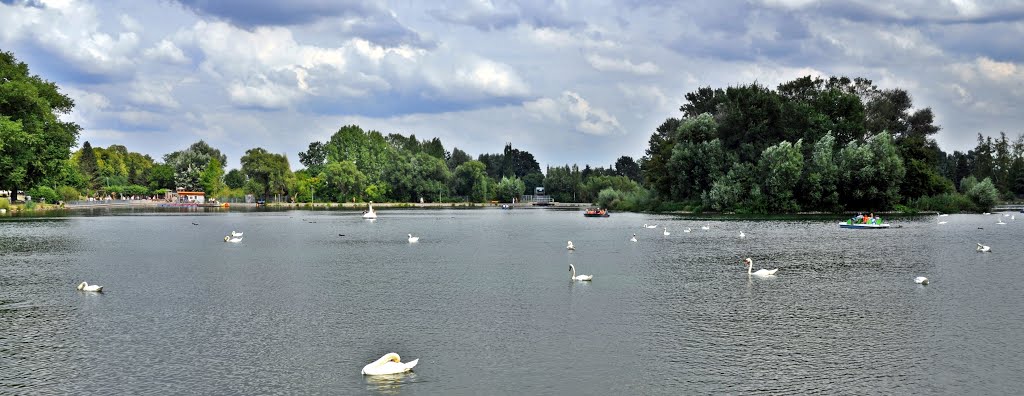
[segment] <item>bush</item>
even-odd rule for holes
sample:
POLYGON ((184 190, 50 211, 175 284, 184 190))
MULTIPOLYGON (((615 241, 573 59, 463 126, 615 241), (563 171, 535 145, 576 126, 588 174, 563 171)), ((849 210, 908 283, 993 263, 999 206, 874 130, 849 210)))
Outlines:
POLYGON ((945 193, 937 195, 922 197, 908 201, 907 205, 911 210, 922 211, 935 211, 945 213, 956 213, 964 211, 976 211, 975 205, 966 195, 957 193, 945 193))
POLYGON ((33 201, 40 202, 44 198, 46 203, 54 204, 61 200, 60 196, 59 196, 55 190, 47 186, 36 186, 26 192, 26 196, 27 195, 32 197, 33 201))
POLYGON ((0 209, 9 209, 10 207, 10 201, 5 197, 0 197, 0 209))
POLYGON ((81 196, 78 190, 73 187, 69 186, 59 186, 56 191, 63 201, 73 201, 78 200, 81 196))

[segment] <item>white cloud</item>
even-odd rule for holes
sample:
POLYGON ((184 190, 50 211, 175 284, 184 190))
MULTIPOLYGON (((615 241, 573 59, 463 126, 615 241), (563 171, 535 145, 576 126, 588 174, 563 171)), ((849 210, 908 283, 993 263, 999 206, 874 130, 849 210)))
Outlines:
POLYGON ((165 82, 143 81, 135 81, 130 97, 135 103, 143 105, 151 105, 174 109, 178 108, 180 104, 174 97, 173 91, 174 87, 172 84, 165 82))
POLYGON ((639 64, 635 64, 628 59, 614 59, 595 54, 591 54, 586 57, 591 66, 598 70, 603 71, 626 72, 641 75, 650 75, 657 74, 659 70, 658 66, 650 62, 644 62, 639 64))
POLYGON ((456 87, 465 87, 494 96, 516 96, 526 94, 528 90, 521 78, 510 68, 506 65, 487 60, 478 60, 472 64, 456 69, 454 80, 456 87))
POLYGON ((585 99, 575 92, 565 90, 558 99, 544 98, 522 104, 524 108, 531 115, 544 117, 556 122, 570 122, 576 131, 589 135, 606 136, 623 131, 616 117, 610 114, 606 110, 594 107, 585 99))
POLYGON ((172 42, 166 39, 159 41, 155 46, 143 51, 143 55, 148 59, 153 60, 181 64, 188 63, 189 59, 185 55, 181 49, 172 42))

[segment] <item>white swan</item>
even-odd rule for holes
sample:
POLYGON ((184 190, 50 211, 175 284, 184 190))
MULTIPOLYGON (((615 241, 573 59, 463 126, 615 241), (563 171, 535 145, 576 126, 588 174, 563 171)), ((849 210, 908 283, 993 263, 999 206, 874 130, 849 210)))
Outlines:
POLYGON ((1005 225, 1006 223, 1002 221, 1001 217, 997 222, 996 224, 999 225, 1005 225))
POLYGON ((362 218, 367 219, 376 219, 377 215, 375 211, 373 210, 372 205, 372 201, 370 201, 368 205, 368 209, 364 214, 363 212, 362 218))
POLYGON ((914 282, 918 284, 927 285, 929 282, 928 278, 921 276, 919 276, 914 279, 914 282))
POLYGON ((645 228, 649 229, 653 229, 657 228, 657 226, 656 224, 652 225, 649 225, 645 223, 643 226, 645 228))
POLYGON ((567 250, 575 250, 575 248, 571 240, 567 242, 567 250))
POLYGON ((570 279, 576 281, 592 281, 593 275, 576 275, 576 271, 574 266, 573 264, 569 264, 569 269, 571 273, 571 275, 570 279))
POLYGON ((224 237, 224 242, 227 242, 238 243, 242 241, 243 237, 239 236, 235 237, 229 235, 224 237))
POLYGON ((77 286, 77 290, 83 291, 94 292, 102 292, 102 290, 103 286, 96 285, 92 285, 86 284, 88 283, 84 281, 77 286))
POLYGON ((946 217, 949 215, 947 214, 939 214, 939 217, 946 217))
POLYGON ((636 234, 634 233, 631 238, 630 241, 633 242, 637 242, 636 234))
POLYGON ((1011 220, 1015 220, 1015 215, 1012 215, 1010 216, 1011 220))
POLYGON ((665 227, 663 231, 663 235, 666 236, 672 235, 671 234, 668 230, 667 232, 667 227, 665 227))
POLYGON ((745 238, 745 233, 742 231, 740 231, 739 234, 739 238, 745 238))
POLYGON ((419 358, 407 363, 402 363, 399 354, 391 352, 385 355, 373 362, 363 367, 361 374, 366 375, 381 375, 396 374, 410 371, 417 365, 419 358))
POLYGON ((709 225, 706 225, 701 227, 702 230, 708 230, 710 229, 709 225))
POLYGON ((408 234, 408 242, 410 243, 414 243, 418 242, 419 238, 419 237, 412 236, 412 234, 408 234))
POLYGON ((778 270, 778 268, 769 270, 767 269, 760 269, 757 271, 752 272, 752 258, 747 258, 744 260, 748 268, 748 275, 752 275, 764 277, 767 276, 773 276, 778 270))
POLYGON ((975 249, 979 252, 991 252, 991 248, 988 246, 977 243, 977 248, 975 249))
POLYGON ((938 220, 938 224, 945 224, 948 222, 946 221, 941 220, 941 216, 942 217, 949 216, 944 214, 939 214, 938 216, 940 219, 938 220))
POLYGON ((230 235, 230 236, 235 237, 241 237, 243 236, 243 232, 237 232, 233 230, 230 235))
POLYGON ((692 230, 688 227, 683 230, 684 233, 690 233, 691 231, 692 230))

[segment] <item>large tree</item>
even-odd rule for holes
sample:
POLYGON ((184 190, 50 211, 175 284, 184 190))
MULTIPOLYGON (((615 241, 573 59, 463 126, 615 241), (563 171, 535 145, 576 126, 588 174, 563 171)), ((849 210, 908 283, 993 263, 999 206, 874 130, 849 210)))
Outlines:
POLYGON ((70 157, 71 149, 76 143, 80 127, 72 122, 62 121, 59 117, 70 113, 74 106, 73 100, 60 92, 56 84, 30 74, 28 66, 17 60, 10 52, 0 52, 0 185, 12 191, 12 201, 20 187, 32 187, 49 176, 61 172, 63 161, 70 157))
POLYGON ((243 173, 247 176, 248 180, 246 186, 247 192, 255 195, 264 199, 276 194, 286 194, 289 179, 291 175, 290 167, 286 156, 282 154, 272 154, 261 148, 254 148, 246 151, 241 160, 243 173))

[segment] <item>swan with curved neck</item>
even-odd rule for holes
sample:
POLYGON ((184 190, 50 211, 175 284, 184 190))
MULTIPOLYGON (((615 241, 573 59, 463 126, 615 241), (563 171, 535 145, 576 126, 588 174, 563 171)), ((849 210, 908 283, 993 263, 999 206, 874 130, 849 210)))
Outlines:
POLYGON ((243 232, 239 232, 232 230, 230 234, 230 236, 235 237, 242 237, 244 233, 243 232))
POLYGON ((746 264, 748 271, 748 276, 751 275, 764 277, 765 276, 773 276, 778 270, 778 268, 769 270, 767 269, 761 269, 752 272, 752 259, 747 257, 744 261, 746 264))
POLYGON ((396 353, 388 353, 377 360, 368 364, 362 369, 361 374, 366 375, 381 375, 396 374, 410 371, 418 364, 418 358, 408 363, 402 363, 400 356, 396 353))
POLYGON ((667 227, 665 227, 663 231, 663 236, 670 236, 671 234, 667 229, 667 227))
POLYGON ((576 271, 574 266, 573 264, 569 264, 569 270, 571 273, 570 279, 576 281, 592 281, 593 275, 576 275, 576 271))
POLYGON ((372 201, 370 201, 368 205, 368 209, 362 216, 362 218, 367 219, 376 219, 377 215, 375 211, 373 210, 372 205, 372 201))
POLYGON ((238 243, 242 241, 243 237, 241 236, 236 236, 234 237, 229 235, 224 237, 224 242, 238 243))
POLYGON ((86 282, 84 281, 77 286, 77 290, 83 291, 94 292, 102 292, 102 290, 103 286, 95 285, 90 285, 86 282))
POLYGON ((745 239, 745 233, 742 231, 740 231, 739 234, 739 238, 743 239, 744 237, 745 239))
POLYGON ((418 236, 414 236, 410 233, 409 235, 408 233, 408 242, 410 243, 414 243, 418 242, 419 238, 418 236))
POLYGON ((989 246, 980 244, 981 243, 977 243, 977 248, 975 249, 979 252, 991 252, 991 248, 989 246))
POLYGON ((575 248, 572 241, 570 239, 567 244, 567 250, 575 250, 575 248))
POLYGON ((645 228, 649 229, 653 229, 657 228, 657 224, 649 225, 645 223, 643 226, 645 228))

